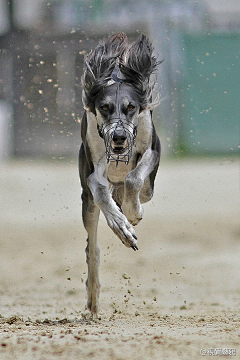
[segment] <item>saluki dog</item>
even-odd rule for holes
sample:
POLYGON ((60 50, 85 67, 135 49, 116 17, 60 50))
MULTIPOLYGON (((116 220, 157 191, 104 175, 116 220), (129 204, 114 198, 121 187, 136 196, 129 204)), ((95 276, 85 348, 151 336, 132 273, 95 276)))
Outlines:
POLYGON ((83 91, 82 96, 85 111, 83 117, 81 125, 81 132, 82 142, 79 154, 79 167, 82 190, 82 215, 85 228, 88 234, 86 252, 86 256, 88 267, 88 277, 86 282, 87 292, 87 307, 94 317, 98 313, 100 288, 99 273, 99 261, 100 253, 97 243, 97 228, 100 210, 104 215, 108 225, 119 238, 126 247, 138 250, 137 239, 133 226, 138 224, 143 215, 142 203, 149 201, 153 194, 154 182, 160 159, 160 142, 155 130, 152 120, 152 109, 158 105, 157 101, 152 102, 152 94, 154 83, 150 78, 155 73, 159 63, 153 53, 152 45, 145 35, 141 35, 133 44, 129 45, 126 34, 118 33, 109 37, 107 41, 101 41, 95 49, 85 57, 85 69, 82 78, 83 91))

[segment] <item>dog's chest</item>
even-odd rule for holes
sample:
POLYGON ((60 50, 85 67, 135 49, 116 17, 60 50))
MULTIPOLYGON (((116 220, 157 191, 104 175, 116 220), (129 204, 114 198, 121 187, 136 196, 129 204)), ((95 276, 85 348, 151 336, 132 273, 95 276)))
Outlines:
POLYGON ((136 167, 138 161, 141 156, 147 149, 151 144, 151 134, 152 128, 151 123, 147 124, 147 129, 144 125, 146 125, 148 119, 144 119, 146 124, 142 121, 139 121, 138 132, 137 138, 135 143, 132 149, 132 157, 127 165, 123 162, 119 162, 117 166, 115 161, 113 162, 109 162, 107 170, 107 177, 109 181, 113 184, 123 183, 125 180, 127 174, 136 167))
POLYGON ((134 168, 133 163, 133 159, 131 158, 127 166, 124 162, 119 162, 117 166, 116 167, 116 162, 109 162, 107 172, 107 177, 108 179, 112 184, 123 183, 127 174, 134 168))

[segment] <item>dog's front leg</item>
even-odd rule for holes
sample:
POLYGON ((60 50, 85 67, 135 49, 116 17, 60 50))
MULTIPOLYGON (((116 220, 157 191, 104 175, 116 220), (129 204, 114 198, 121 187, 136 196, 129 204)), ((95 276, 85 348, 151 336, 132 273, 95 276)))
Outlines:
POLYGON ((104 176, 104 165, 98 164, 95 168, 93 173, 88 177, 88 185, 91 191, 93 196, 94 202, 100 209, 103 213, 106 219, 109 226, 120 239, 127 247, 131 247, 135 250, 137 250, 137 239, 134 230, 132 226, 128 221, 126 217, 120 210, 114 201, 111 194, 109 184, 107 180, 104 176))
POLYGON ((156 151, 148 148, 142 156, 135 169, 134 169, 128 173, 125 179, 124 188, 124 195, 123 202, 121 207, 123 212, 132 225, 136 225, 142 219, 143 213, 143 209, 141 204, 150 200, 153 194, 153 190, 150 183, 149 176, 152 172, 159 162, 159 153, 156 151))

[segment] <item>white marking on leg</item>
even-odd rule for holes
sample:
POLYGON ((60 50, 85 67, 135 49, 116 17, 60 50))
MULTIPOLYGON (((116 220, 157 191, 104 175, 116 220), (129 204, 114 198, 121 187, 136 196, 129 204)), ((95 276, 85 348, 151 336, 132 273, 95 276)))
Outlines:
POLYGON ((140 202, 140 193, 144 186, 144 185, 148 187, 148 184, 145 185, 145 182, 154 168, 158 161, 158 156, 157 152, 150 149, 148 149, 143 155, 136 168, 127 174, 124 186, 124 196, 122 206, 122 210, 125 215, 130 222, 134 225, 138 224, 138 222, 142 219, 143 213, 143 209, 140 202))
POLYGON ((110 190, 110 186, 107 180, 103 175, 105 171, 105 164, 100 162, 96 165, 93 173, 89 176, 88 181, 88 185, 92 193, 94 199, 94 203, 100 208, 104 215, 106 219, 109 226, 120 239, 127 247, 137 248, 137 244, 135 232, 131 225, 124 214, 122 214, 112 197, 110 190))

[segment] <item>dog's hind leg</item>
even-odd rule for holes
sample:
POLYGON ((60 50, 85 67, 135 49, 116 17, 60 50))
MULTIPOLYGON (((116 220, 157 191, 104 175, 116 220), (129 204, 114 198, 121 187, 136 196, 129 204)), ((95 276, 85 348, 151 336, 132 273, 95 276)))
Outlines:
POLYGON ((79 154, 79 170, 82 188, 82 215, 83 223, 88 235, 87 241, 86 254, 86 259, 88 267, 88 275, 86 283, 87 291, 87 307, 91 312, 92 316, 96 316, 98 309, 98 302, 100 290, 99 269, 100 256, 100 252, 97 243, 97 229, 99 217, 99 208, 95 204, 90 190, 87 185, 87 178, 91 172, 91 169, 87 160, 87 154, 82 144, 79 154))
POLYGON ((87 192, 83 191, 82 198, 83 202, 82 207, 83 222, 86 230, 88 234, 86 252, 86 259, 88 267, 88 275, 86 283, 87 291, 87 307, 91 312, 92 316, 96 316, 98 309, 98 304, 100 289, 99 271, 100 255, 100 251, 97 244, 97 228, 99 216, 99 208, 92 202, 91 195, 88 190, 87 192))

